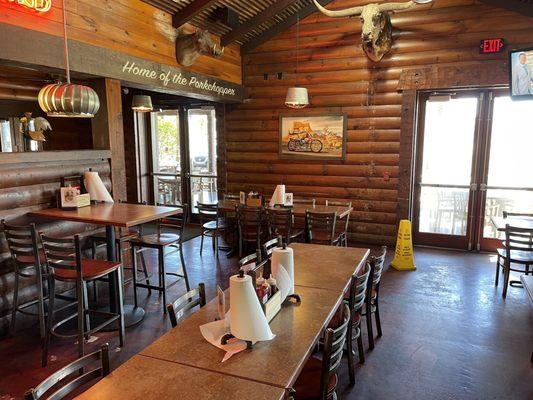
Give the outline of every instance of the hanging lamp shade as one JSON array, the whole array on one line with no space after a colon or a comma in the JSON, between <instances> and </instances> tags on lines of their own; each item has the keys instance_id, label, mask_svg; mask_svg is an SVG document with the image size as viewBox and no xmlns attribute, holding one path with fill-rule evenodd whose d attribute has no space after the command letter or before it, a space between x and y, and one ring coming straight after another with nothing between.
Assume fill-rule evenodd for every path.
<instances>
[{"instance_id":1,"label":"hanging lamp shade","mask_svg":"<svg viewBox=\"0 0 533 400\"><path fill-rule=\"evenodd\" d=\"M300 109L305 107L309 105L309 101L307 88L303 87L291 87L288 88L286 97L285 101L285 105L290 108Z\"/></svg>"},{"instance_id":2,"label":"hanging lamp shade","mask_svg":"<svg viewBox=\"0 0 533 400\"><path fill-rule=\"evenodd\" d=\"M44 86L40 91L38 97L38 101L41 108L48 116L55 117L79 117L92 118L99 111L100 103L98 96L94 90L90 87L78 84L66 83L58 83Z\"/></svg>"},{"instance_id":3,"label":"hanging lamp shade","mask_svg":"<svg viewBox=\"0 0 533 400\"><path fill-rule=\"evenodd\" d=\"M153 111L153 107L151 97L146 95L135 95L133 96L132 105L132 110L136 111L137 112L149 112Z\"/></svg>"}]
</instances>

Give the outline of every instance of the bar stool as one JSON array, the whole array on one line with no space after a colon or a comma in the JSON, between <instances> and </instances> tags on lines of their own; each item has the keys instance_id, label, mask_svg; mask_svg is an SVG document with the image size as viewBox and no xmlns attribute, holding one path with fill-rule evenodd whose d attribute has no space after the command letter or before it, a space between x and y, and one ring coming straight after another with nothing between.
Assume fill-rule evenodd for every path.
<instances>
[{"instance_id":1,"label":"bar stool","mask_svg":"<svg viewBox=\"0 0 533 400\"><path fill-rule=\"evenodd\" d=\"M121 263L102 260L86 259L82 258L79 234L72 238L52 238L40 233L47 264L49 268L48 281L50 293L48 321L48 326L43 346L42 366L46 366L48 361L48 353L51 336L66 338L77 337L79 358L84 355L85 338L118 320L119 328L119 346L123 348L125 331L123 308L123 288ZM112 273L117 275L115 290L118 298L118 313L113 313L89 309L87 287L87 283ZM59 322L54 323L55 312L54 303L55 285L56 281L75 283L77 298L77 312L68 316ZM77 334L64 334L57 331L60 326L77 317ZM94 328L90 327L90 315L105 317L104 321Z\"/></svg>"},{"instance_id":2,"label":"bar stool","mask_svg":"<svg viewBox=\"0 0 533 400\"><path fill-rule=\"evenodd\" d=\"M291 208L268 208L266 212L269 234L270 238L273 238L279 235L281 235L287 244L296 239L303 239L304 233L304 229L294 229L294 216Z\"/></svg>"},{"instance_id":3,"label":"bar stool","mask_svg":"<svg viewBox=\"0 0 533 400\"><path fill-rule=\"evenodd\" d=\"M181 206L167 205L167 207L174 207L182 210L180 216L176 216L168 217L158 221L157 233L134 238L129 241L131 247L134 291L134 304L137 308L138 301L137 294L137 287L145 288L149 290L156 290L163 295L163 310L165 315L167 311L166 289L173 286L181 280L181 278L185 279L185 285L188 292L190 288L182 247L184 229L187 223L188 213L188 204L182 204ZM137 265L136 256L138 249L142 251L149 248L157 250L158 256L158 286L151 284L146 276L143 283L137 281ZM179 252L183 274L166 271L165 256L176 252ZM166 277L168 274L179 278L168 286L166 283ZM174 230L174 233L164 233L161 228L168 228ZM173 251L166 253L165 250L169 247L173 248Z\"/></svg>"},{"instance_id":4,"label":"bar stool","mask_svg":"<svg viewBox=\"0 0 533 400\"><path fill-rule=\"evenodd\" d=\"M1 222L8 246L11 257L14 263L14 281L13 304L10 329L12 335L15 333L17 312L38 317L41 338L44 338L46 334L46 323L45 300L49 297L45 295L45 287L44 283L47 279L47 272L44 253L40 247L40 240L34 223L26 226L19 226L8 224L3 220ZM19 305L19 291L21 278L34 280L37 288L38 298L34 300ZM25 310L33 305L37 305L37 313Z\"/></svg>"},{"instance_id":5,"label":"bar stool","mask_svg":"<svg viewBox=\"0 0 533 400\"><path fill-rule=\"evenodd\" d=\"M338 245L339 238L335 236L335 231L337 216L336 212L331 213L311 212L306 210L306 236L309 243L328 245Z\"/></svg>"},{"instance_id":6,"label":"bar stool","mask_svg":"<svg viewBox=\"0 0 533 400\"><path fill-rule=\"evenodd\" d=\"M346 247L348 243L347 239L350 213L348 213L344 219L344 228L341 224L337 225L336 232L337 237L336 240L341 246ZM352 206L352 202L345 202L331 201L326 199L325 204L327 206L341 206L351 208Z\"/></svg>"},{"instance_id":7,"label":"bar stool","mask_svg":"<svg viewBox=\"0 0 533 400\"><path fill-rule=\"evenodd\" d=\"M199 216L200 224L202 228L200 254L202 256L204 239L205 236L211 236L213 249L217 259L218 257L218 237L227 230L228 226L225 220L220 217L218 203L214 204L209 204L197 202L197 207Z\"/></svg>"}]
</instances>

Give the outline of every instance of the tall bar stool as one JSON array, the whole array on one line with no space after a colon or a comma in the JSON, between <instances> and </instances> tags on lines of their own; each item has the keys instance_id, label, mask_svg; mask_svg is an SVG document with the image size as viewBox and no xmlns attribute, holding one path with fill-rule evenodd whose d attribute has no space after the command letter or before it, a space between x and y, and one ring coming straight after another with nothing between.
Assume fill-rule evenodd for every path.
<instances>
[{"instance_id":1,"label":"tall bar stool","mask_svg":"<svg viewBox=\"0 0 533 400\"><path fill-rule=\"evenodd\" d=\"M333 245L338 245L339 238L335 236L337 215L336 212L331 213L311 212L306 210L306 236L309 242L314 244Z\"/></svg>"},{"instance_id":2,"label":"tall bar stool","mask_svg":"<svg viewBox=\"0 0 533 400\"><path fill-rule=\"evenodd\" d=\"M79 234L72 238L52 238L40 233L46 260L49 268L48 280L50 295L47 332L43 345L43 352L42 365L47 366L50 340L52 336L67 338L77 337L79 358L84 355L85 338L100 330L113 322L118 321L119 327L119 346L123 348L125 331L123 308L123 288L121 263L102 260L86 259L82 258ZM89 309L87 283L112 273L117 275L115 290L117 294L118 306L118 313L113 313ZM68 316L62 320L54 323L55 312L54 303L55 285L56 281L75 283L77 299L77 312ZM63 334L56 331L60 326L77 317L77 334ZM105 317L104 321L94 328L90 327L90 315Z\"/></svg>"},{"instance_id":3,"label":"tall bar stool","mask_svg":"<svg viewBox=\"0 0 533 400\"><path fill-rule=\"evenodd\" d=\"M197 206L199 216L200 224L202 228L200 254L202 256L204 239L205 236L211 236L212 240L212 245L216 258L218 258L218 238L229 228L225 220L221 218L218 203L214 204L199 203L198 201Z\"/></svg>"},{"instance_id":4,"label":"tall bar stool","mask_svg":"<svg viewBox=\"0 0 533 400\"><path fill-rule=\"evenodd\" d=\"M340 246L347 247L348 243L347 236L348 238L348 230L350 214L349 212L344 218L344 227L340 224L337 225L336 230L337 239L336 240ZM352 206L352 202L345 202L331 201L326 199L325 204L327 206L341 206L351 208Z\"/></svg>"},{"instance_id":5,"label":"tall bar stool","mask_svg":"<svg viewBox=\"0 0 533 400\"><path fill-rule=\"evenodd\" d=\"M371 258L370 263L370 268L369 283L367 286L367 292L365 302L365 309L363 315L366 317L369 345L370 350L374 348L373 324L372 317L374 315L376 322L378 337L382 337L382 330L380 318L379 303L380 284L384 266L387 249L386 246L382 246L381 250L379 255Z\"/></svg>"},{"instance_id":6,"label":"tall bar stool","mask_svg":"<svg viewBox=\"0 0 533 400\"><path fill-rule=\"evenodd\" d=\"M163 295L163 310L165 315L167 312L167 307L166 290L179 282L183 277L188 292L190 288L182 247L184 229L187 223L188 213L188 204L183 204L180 206L174 205L166 207L174 207L182 210L181 214L177 216L168 217L158 221L158 232L154 234L137 237L130 240L132 256L133 281L134 289L134 304L137 308L138 301L137 294L137 287L145 288L149 290L155 290ZM158 285L151 284L145 276L145 283L142 283L137 280L137 263L136 256L138 249L142 251L149 248L157 250L158 256ZM182 269L183 273L171 272L166 272L165 256L175 253L179 252ZM166 283L166 275L171 275L179 278L168 286ZM174 231L172 232L163 232L163 227ZM166 252L167 247L172 249L172 251Z\"/></svg>"},{"instance_id":7,"label":"tall bar stool","mask_svg":"<svg viewBox=\"0 0 533 400\"><path fill-rule=\"evenodd\" d=\"M11 256L14 263L14 281L13 304L10 329L12 335L15 333L16 323L16 317L18 312L28 315L38 316L41 339L46 336L46 324L45 301L46 297L44 283L47 279L47 272L44 253L40 247L40 240L34 223L26 226L19 226L8 224L3 220L1 222ZM34 280L37 288L38 298L34 300L19 305L19 291L21 278ZM33 305L37 305L37 313L26 310Z\"/></svg>"},{"instance_id":8,"label":"tall bar stool","mask_svg":"<svg viewBox=\"0 0 533 400\"><path fill-rule=\"evenodd\" d=\"M266 212L269 234L269 238L274 238L280 235L283 237L284 242L288 244L297 239L303 239L304 233L304 229L294 229L294 216L291 208L268 208Z\"/></svg>"}]
</instances>

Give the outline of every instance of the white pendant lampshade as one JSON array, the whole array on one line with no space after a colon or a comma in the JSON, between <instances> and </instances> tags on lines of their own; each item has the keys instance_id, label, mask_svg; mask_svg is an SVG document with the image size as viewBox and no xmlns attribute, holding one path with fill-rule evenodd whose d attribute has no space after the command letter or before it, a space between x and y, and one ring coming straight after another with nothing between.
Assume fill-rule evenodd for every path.
<instances>
[{"instance_id":1,"label":"white pendant lampshade","mask_svg":"<svg viewBox=\"0 0 533 400\"><path fill-rule=\"evenodd\" d=\"M309 101L307 88L301 87L288 87L285 103L286 107L298 109L303 108L309 105Z\"/></svg>"},{"instance_id":2,"label":"white pendant lampshade","mask_svg":"<svg viewBox=\"0 0 533 400\"><path fill-rule=\"evenodd\" d=\"M38 101L41 108L48 116L55 117L73 117L92 118L98 112L100 105L98 96L92 88L83 85L68 83L58 83L44 86L40 91L38 97Z\"/></svg>"},{"instance_id":3,"label":"white pendant lampshade","mask_svg":"<svg viewBox=\"0 0 533 400\"><path fill-rule=\"evenodd\" d=\"M153 107L151 99L151 97L146 95L135 95L133 96L132 105L132 110L138 112L149 112L153 111Z\"/></svg>"}]
</instances>

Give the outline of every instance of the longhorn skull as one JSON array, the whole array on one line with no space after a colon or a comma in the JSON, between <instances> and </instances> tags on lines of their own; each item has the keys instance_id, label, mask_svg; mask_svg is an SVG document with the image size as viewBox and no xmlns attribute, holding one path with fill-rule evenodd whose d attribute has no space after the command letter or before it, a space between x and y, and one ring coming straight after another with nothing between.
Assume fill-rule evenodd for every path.
<instances>
[{"instance_id":1,"label":"longhorn skull","mask_svg":"<svg viewBox=\"0 0 533 400\"><path fill-rule=\"evenodd\" d=\"M317 0L313 0L318 9L324 14L330 17L343 17L360 16L362 23L362 48L369 59L375 62L380 61L387 52L391 49L392 43L392 27L389 12L407 9L415 5L415 3L428 3L433 0L417 0L398 3L370 4L363 6L357 6L342 10L329 10L323 7Z\"/></svg>"},{"instance_id":2,"label":"longhorn skull","mask_svg":"<svg viewBox=\"0 0 533 400\"><path fill-rule=\"evenodd\" d=\"M218 46L207 30L202 30L198 29L195 33L179 35L176 39L176 58L179 64L183 66L189 66L195 63L200 54L210 54L215 57L218 57L222 55L224 51L224 47Z\"/></svg>"}]
</instances>

